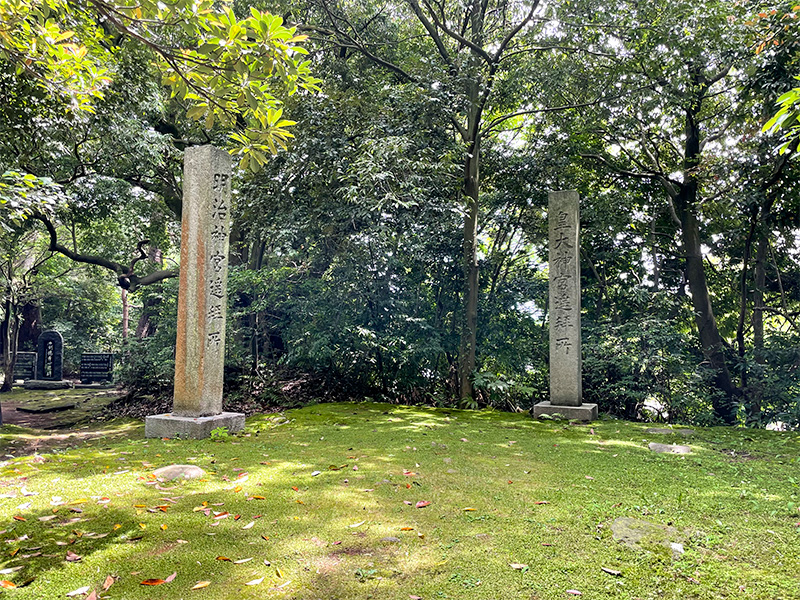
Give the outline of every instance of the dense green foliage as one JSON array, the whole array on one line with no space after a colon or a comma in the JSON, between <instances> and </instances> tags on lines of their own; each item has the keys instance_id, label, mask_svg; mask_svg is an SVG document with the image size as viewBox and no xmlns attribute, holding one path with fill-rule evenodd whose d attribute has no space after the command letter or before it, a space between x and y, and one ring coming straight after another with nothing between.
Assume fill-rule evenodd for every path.
<instances>
[{"instance_id":1,"label":"dense green foliage","mask_svg":"<svg viewBox=\"0 0 800 600\"><path fill-rule=\"evenodd\" d=\"M291 118L297 138L268 162L271 143L233 139L232 149L246 159L237 175L229 292L227 390L274 402L291 376L346 396L437 404L525 409L548 395L547 190L576 189L581 193L584 378L585 399L618 416L688 422L800 425L800 270L797 259L800 206L793 140L764 130L779 97L796 85L797 53L793 6L772 9L719 2L647 4L619 0L611 7L588 0L548 5L511 1L427 3L309 2L269 6L240 0L224 26L271 18L250 8L285 14L286 26L273 20L281 43L302 42L309 54L302 72L285 73L290 90L262 89L270 98L239 100L220 88L219 100L242 119L222 119L190 91L162 88L163 52L123 36L101 62L111 78L91 100L92 112L73 111L34 74L7 67L0 77L0 167L14 172L0 182L0 201L17 212L6 230L8 252L22 257L22 235L38 232L31 248L61 256L51 269L34 269L23 298L6 285L7 319L18 320L28 300L40 307L46 325L68 330L75 347L112 347L126 356L123 381L136 394L169 394L174 332L181 151L190 143L229 143L231 133L253 117L269 129ZM25 219L35 201L46 207L51 230ZM129 318L102 280L123 287ZM70 254L91 267L59 272ZM233 36L243 53L255 23ZM322 93L288 95L295 85L312 90L322 80ZM148 29L153 43L165 40L169 27ZM195 35L185 28L173 31L183 42Z\"/></svg>"}]
</instances>

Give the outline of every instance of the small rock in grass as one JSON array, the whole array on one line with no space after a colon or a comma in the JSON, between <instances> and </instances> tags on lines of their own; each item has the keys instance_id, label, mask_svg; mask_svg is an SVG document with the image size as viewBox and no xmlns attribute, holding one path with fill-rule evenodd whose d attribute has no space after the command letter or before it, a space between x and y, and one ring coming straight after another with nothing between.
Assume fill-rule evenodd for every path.
<instances>
[{"instance_id":1,"label":"small rock in grass","mask_svg":"<svg viewBox=\"0 0 800 600\"><path fill-rule=\"evenodd\" d=\"M688 446L664 444L652 442L648 446L651 451L658 453L690 454L692 449Z\"/></svg>"},{"instance_id":2,"label":"small rock in grass","mask_svg":"<svg viewBox=\"0 0 800 600\"><path fill-rule=\"evenodd\" d=\"M152 471L157 478L167 481L171 481L177 479L194 479L202 477L206 475L205 471L199 467L194 465L169 465Z\"/></svg>"}]
</instances>

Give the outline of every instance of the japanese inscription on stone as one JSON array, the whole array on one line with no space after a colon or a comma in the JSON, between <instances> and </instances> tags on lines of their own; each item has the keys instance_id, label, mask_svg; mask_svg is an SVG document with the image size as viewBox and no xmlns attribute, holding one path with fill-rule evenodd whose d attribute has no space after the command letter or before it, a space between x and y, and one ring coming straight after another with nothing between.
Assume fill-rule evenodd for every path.
<instances>
[{"instance_id":1,"label":"japanese inscription on stone","mask_svg":"<svg viewBox=\"0 0 800 600\"><path fill-rule=\"evenodd\" d=\"M113 381L113 354L109 353L82 353L80 365L80 377L81 383L88 384L98 382Z\"/></svg>"},{"instance_id":2,"label":"japanese inscription on stone","mask_svg":"<svg viewBox=\"0 0 800 600\"><path fill-rule=\"evenodd\" d=\"M13 378L16 380L20 379L25 380L32 380L36 378L37 353L33 352L18 352L17 355L13 373Z\"/></svg>"},{"instance_id":3,"label":"japanese inscription on stone","mask_svg":"<svg viewBox=\"0 0 800 600\"><path fill-rule=\"evenodd\" d=\"M581 405L581 384L580 303L579 226L579 197L577 191L550 192L548 217L549 225L549 283L550 317L550 383L551 403L572 406Z\"/></svg>"},{"instance_id":4,"label":"japanese inscription on stone","mask_svg":"<svg viewBox=\"0 0 800 600\"><path fill-rule=\"evenodd\" d=\"M210 146L188 148L185 157L180 280L178 306L178 332L176 344L176 369L173 413L178 416L195 417L215 415L222 413L222 395L227 289L229 222L231 207L231 161L228 153Z\"/></svg>"}]
</instances>

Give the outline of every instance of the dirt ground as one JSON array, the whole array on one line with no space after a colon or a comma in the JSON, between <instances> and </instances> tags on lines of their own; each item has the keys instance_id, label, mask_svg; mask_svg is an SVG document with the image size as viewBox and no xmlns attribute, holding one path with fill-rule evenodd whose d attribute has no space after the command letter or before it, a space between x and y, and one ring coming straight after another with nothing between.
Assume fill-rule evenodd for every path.
<instances>
[{"instance_id":1,"label":"dirt ground","mask_svg":"<svg viewBox=\"0 0 800 600\"><path fill-rule=\"evenodd\" d=\"M52 391L44 390L26 390L22 388L16 388L11 392L0 396L0 407L3 425L12 425L32 429L30 435L15 435L0 445L0 452L15 456L34 453L71 445L107 435L105 431L99 431L97 426L105 407L121 394L116 389L84 388ZM62 409L66 405L74 405L74 408ZM38 412L29 412L19 409L30 409Z\"/></svg>"}]
</instances>

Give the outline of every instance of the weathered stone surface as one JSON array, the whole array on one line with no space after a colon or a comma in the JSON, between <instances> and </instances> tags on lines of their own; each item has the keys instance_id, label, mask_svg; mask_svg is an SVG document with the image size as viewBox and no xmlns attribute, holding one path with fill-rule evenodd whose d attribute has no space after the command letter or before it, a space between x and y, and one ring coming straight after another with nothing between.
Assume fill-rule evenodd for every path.
<instances>
[{"instance_id":1,"label":"weathered stone surface","mask_svg":"<svg viewBox=\"0 0 800 600\"><path fill-rule=\"evenodd\" d=\"M584 421L592 421L598 418L598 404L582 404L578 406L573 406L555 405L550 402L546 401L534 405L533 412L534 418L539 418L543 416L556 417L560 414L562 418Z\"/></svg>"},{"instance_id":2,"label":"weathered stone surface","mask_svg":"<svg viewBox=\"0 0 800 600\"><path fill-rule=\"evenodd\" d=\"M18 352L13 372L13 380L36 380L37 357L37 353L33 352Z\"/></svg>"},{"instance_id":3,"label":"weathered stone surface","mask_svg":"<svg viewBox=\"0 0 800 600\"><path fill-rule=\"evenodd\" d=\"M145 435L149 438L180 438L203 439L209 437L212 430L221 427L227 428L229 432L234 433L243 429L245 424L245 414L225 412L216 415L201 417L183 417L171 413L147 416L145 420Z\"/></svg>"},{"instance_id":4,"label":"weathered stone surface","mask_svg":"<svg viewBox=\"0 0 800 600\"><path fill-rule=\"evenodd\" d=\"M675 558L684 552L684 544L687 540L687 535L674 527L652 523L647 521L630 517L619 517L611 524L612 538L632 548L645 549L650 545L656 545L669 548Z\"/></svg>"},{"instance_id":5,"label":"weathered stone surface","mask_svg":"<svg viewBox=\"0 0 800 600\"><path fill-rule=\"evenodd\" d=\"M82 353L80 365L80 380L82 384L90 384L98 382L108 382L113 381L113 371L114 355L110 353Z\"/></svg>"},{"instance_id":6,"label":"weathered stone surface","mask_svg":"<svg viewBox=\"0 0 800 600\"><path fill-rule=\"evenodd\" d=\"M43 332L39 337L37 344L37 367L36 371L38 380L55 381L61 381L63 376L63 338L59 332L51 330ZM43 389L41 388L31 388L34 389Z\"/></svg>"},{"instance_id":7,"label":"weathered stone surface","mask_svg":"<svg viewBox=\"0 0 800 600\"><path fill-rule=\"evenodd\" d=\"M60 380L56 381L46 380L26 380L24 383L24 388L34 390L53 390L68 389L73 387L73 383L68 380Z\"/></svg>"},{"instance_id":8,"label":"weathered stone surface","mask_svg":"<svg viewBox=\"0 0 800 600\"><path fill-rule=\"evenodd\" d=\"M644 431L649 434L667 435L672 434L677 434L682 436L687 437L694 435L697 431L690 429L682 429L660 428L649 428Z\"/></svg>"},{"instance_id":9,"label":"weathered stone surface","mask_svg":"<svg viewBox=\"0 0 800 600\"><path fill-rule=\"evenodd\" d=\"M658 453L690 454L692 449L688 446L664 444L652 442L648 446L651 451Z\"/></svg>"},{"instance_id":10,"label":"weathered stone surface","mask_svg":"<svg viewBox=\"0 0 800 600\"><path fill-rule=\"evenodd\" d=\"M179 464L162 467L153 471L153 475L162 480L167 481L171 481L175 479L190 479L201 478L206 474L204 470L195 465L180 465Z\"/></svg>"},{"instance_id":11,"label":"weathered stone surface","mask_svg":"<svg viewBox=\"0 0 800 600\"><path fill-rule=\"evenodd\" d=\"M111 389L115 389L115 384L111 383L90 383L92 384L75 383L73 387L77 389L102 390Z\"/></svg>"},{"instance_id":12,"label":"weathered stone surface","mask_svg":"<svg viewBox=\"0 0 800 600\"><path fill-rule=\"evenodd\" d=\"M196 417L215 415L222 413L223 373L226 311L230 205L231 201L231 156L226 152L211 146L187 147L184 160L180 281L179 286L173 414L177 416Z\"/></svg>"},{"instance_id":13,"label":"weathered stone surface","mask_svg":"<svg viewBox=\"0 0 800 600\"><path fill-rule=\"evenodd\" d=\"M580 406L582 402L581 365L581 326L579 212L579 194L575 191L549 192L548 222L549 226L549 295L550 317L550 403L559 406Z\"/></svg>"}]
</instances>

